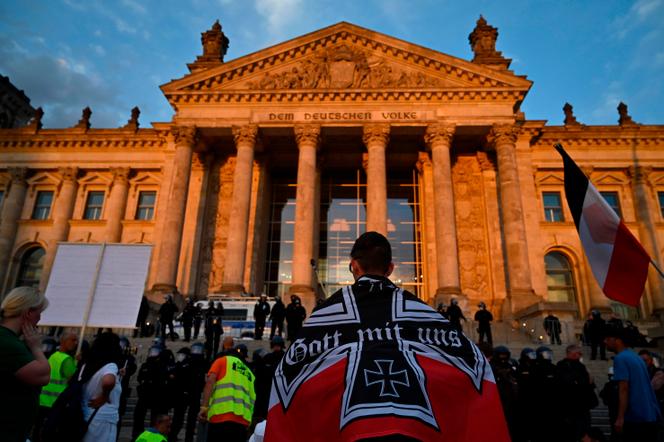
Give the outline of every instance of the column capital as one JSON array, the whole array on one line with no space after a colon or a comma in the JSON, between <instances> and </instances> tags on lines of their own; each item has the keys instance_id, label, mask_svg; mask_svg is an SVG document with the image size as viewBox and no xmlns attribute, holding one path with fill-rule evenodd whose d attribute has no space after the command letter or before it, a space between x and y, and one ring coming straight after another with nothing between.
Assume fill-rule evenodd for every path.
<instances>
[{"instance_id":1,"label":"column capital","mask_svg":"<svg viewBox=\"0 0 664 442\"><path fill-rule=\"evenodd\" d=\"M58 170L61 176L62 182L76 182L78 175L79 171L78 167L60 167Z\"/></svg>"},{"instance_id":2,"label":"column capital","mask_svg":"<svg viewBox=\"0 0 664 442\"><path fill-rule=\"evenodd\" d=\"M378 124L369 124L363 126L363 141L366 146L373 143L380 143L386 146L389 140L390 128L389 124L376 123Z\"/></svg>"},{"instance_id":3,"label":"column capital","mask_svg":"<svg viewBox=\"0 0 664 442\"><path fill-rule=\"evenodd\" d=\"M113 183L127 183L129 176L131 172L131 167L115 167L110 169L113 179Z\"/></svg>"},{"instance_id":4,"label":"column capital","mask_svg":"<svg viewBox=\"0 0 664 442\"><path fill-rule=\"evenodd\" d=\"M184 145L192 147L194 146L197 140L197 128L194 126L175 126L170 129L176 145Z\"/></svg>"},{"instance_id":5,"label":"column capital","mask_svg":"<svg viewBox=\"0 0 664 442\"><path fill-rule=\"evenodd\" d=\"M633 166L628 168L628 175L631 177L635 184L650 184L650 176L653 170L652 166Z\"/></svg>"},{"instance_id":6,"label":"column capital","mask_svg":"<svg viewBox=\"0 0 664 442\"><path fill-rule=\"evenodd\" d=\"M192 169L197 170L205 170L210 166L212 155L207 153L201 152L197 152L192 157Z\"/></svg>"},{"instance_id":7,"label":"column capital","mask_svg":"<svg viewBox=\"0 0 664 442\"><path fill-rule=\"evenodd\" d=\"M496 124L492 126L492 127L487 137L487 142L495 148L500 145L507 144L515 145L517 137L519 132L518 128L513 125L509 124Z\"/></svg>"},{"instance_id":8,"label":"column capital","mask_svg":"<svg viewBox=\"0 0 664 442\"><path fill-rule=\"evenodd\" d=\"M426 152L418 152L418 159L415 164L415 166L419 173L423 173L424 169L429 166L431 165L431 159L428 153Z\"/></svg>"},{"instance_id":9,"label":"column capital","mask_svg":"<svg viewBox=\"0 0 664 442\"><path fill-rule=\"evenodd\" d=\"M258 125L248 124L250 125L237 126L233 126L232 129L233 136L236 147L242 144L248 144L255 145L257 140L258 130Z\"/></svg>"},{"instance_id":10,"label":"column capital","mask_svg":"<svg viewBox=\"0 0 664 442\"><path fill-rule=\"evenodd\" d=\"M296 125L294 127L295 136L298 147L299 147L303 144L314 144L317 148L320 143L320 125L310 124L302 124Z\"/></svg>"},{"instance_id":11,"label":"column capital","mask_svg":"<svg viewBox=\"0 0 664 442\"><path fill-rule=\"evenodd\" d=\"M434 123L427 126L424 137L425 142L430 150L435 145L443 144L449 147L455 132L455 125L447 123Z\"/></svg>"},{"instance_id":12,"label":"column capital","mask_svg":"<svg viewBox=\"0 0 664 442\"><path fill-rule=\"evenodd\" d=\"M496 169L494 159L491 158L487 152L478 151L477 156L478 162L482 171L495 171Z\"/></svg>"},{"instance_id":13,"label":"column capital","mask_svg":"<svg viewBox=\"0 0 664 442\"><path fill-rule=\"evenodd\" d=\"M12 184L22 184L24 185L28 183L26 181L29 169L26 167L9 167L8 170L11 180Z\"/></svg>"}]
</instances>

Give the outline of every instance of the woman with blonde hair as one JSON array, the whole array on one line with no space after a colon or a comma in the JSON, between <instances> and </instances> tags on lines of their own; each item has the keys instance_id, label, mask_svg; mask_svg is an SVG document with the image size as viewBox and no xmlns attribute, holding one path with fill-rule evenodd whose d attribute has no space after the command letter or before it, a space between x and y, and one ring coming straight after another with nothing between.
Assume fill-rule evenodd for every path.
<instances>
[{"instance_id":1,"label":"woman with blonde hair","mask_svg":"<svg viewBox=\"0 0 664 442\"><path fill-rule=\"evenodd\" d=\"M35 287L17 287L6 296L0 306L0 391L2 397L0 401L0 427L3 442L24 442L28 437L37 415L41 387L49 383L50 377L50 366L41 348L41 339L36 327L41 317L41 313L48 305L48 301Z\"/></svg>"}]
</instances>

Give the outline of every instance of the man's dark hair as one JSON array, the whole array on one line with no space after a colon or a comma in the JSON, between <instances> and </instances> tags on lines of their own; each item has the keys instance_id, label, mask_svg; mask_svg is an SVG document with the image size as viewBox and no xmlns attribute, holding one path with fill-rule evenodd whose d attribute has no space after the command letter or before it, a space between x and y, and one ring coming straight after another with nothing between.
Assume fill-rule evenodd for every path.
<instances>
[{"instance_id":1,"label":"man's dark hair","mask_svg":"<svg viewBox=\"0 0 664 442\"><path fill-rule=\"evenodd\" d=\"M638 352L639 357L640 356L643 355L647 355L651 357L652 357L652 353L648 350L647 349L643 349Z\"/></svg>"},{"instance_id":2,"label":"man's dark hair","mask_svg":"<svg viewBox=\"0 0 664 442\"><path fill-rule=\"evenodd\" d=\"M386 237L379 233L374 231L364 233L358 237L354 244L350 254L351 258L355 259L363 270L368 273L378 273L383 274L387 272L392 261L392 253L391 246Z\"/></svg>"}]
</instances>

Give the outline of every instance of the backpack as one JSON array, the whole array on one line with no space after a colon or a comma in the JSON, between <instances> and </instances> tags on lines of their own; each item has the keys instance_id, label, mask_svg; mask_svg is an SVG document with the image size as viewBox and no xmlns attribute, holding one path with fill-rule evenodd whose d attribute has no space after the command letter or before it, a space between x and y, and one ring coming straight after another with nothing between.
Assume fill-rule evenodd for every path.
<instances>
[{"instance_id":1,"label":"backpack","mask_svg":"<svg viewBox=\"0 0 664 442\"><path fill-rule=\"evenodd\" d=\"M42 442L50 442L67 441L76 442L82 440L92 420L95 416L99 409L96 409L87 421L84 418L83 408L84 384L81 380L83 369L81 369L78 379L73 379L63 392L60 394L54 403L42 427L41 438Z\"/></svg>"}]
</instances>

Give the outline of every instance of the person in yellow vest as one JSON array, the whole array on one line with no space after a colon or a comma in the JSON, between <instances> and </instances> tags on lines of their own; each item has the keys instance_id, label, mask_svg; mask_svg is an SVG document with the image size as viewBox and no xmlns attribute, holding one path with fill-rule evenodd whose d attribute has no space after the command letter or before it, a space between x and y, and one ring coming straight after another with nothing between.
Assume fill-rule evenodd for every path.
<instances>
[{"instance_id":1,"label":"person in yellow vest","mask_svg":"<svg viewBox=\"0 0 664 442\"><path fill-rule=\"evenodd\" d=\"M208 372L199 419L208 422L208 440L212 441L221 440L225 442L245 442L247 438L247 430L252 420L255 397L254 383L256 378L246 363L248 351L246 345L240 344L231 352L224 354L215 360Z\"/></svg>"},{"instance_id":2,"label":"person in yellow vest","mask_svg":"<svg viewBox=\"0 0 664 442\"><path fill-rule=\"evenodd\" d=\"M40 428L50 411L57 398L65 389L69 380L76 370L77 366L75 357L75 353L78 345L78 336L74 333L70 332L66 332L61 335L59 349L48 358L51 372L50 382L42 388L39 400L40 405L38 421L33 434L33 442L39 442L40 438Z\"/></svg>"},{"instance_id":3,"label":"person in yellow vest","mask_svg":"<svg viewBox=\"0 0 664 442\"><path fill-rule=\"evenodd\" d=\"M135 442L168 442L167 435L170 433L172 420L170 416L162 414L155 417L154 427L149 427L142 433L138 437Z\"/></svg>"}]
</instances>

